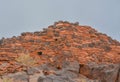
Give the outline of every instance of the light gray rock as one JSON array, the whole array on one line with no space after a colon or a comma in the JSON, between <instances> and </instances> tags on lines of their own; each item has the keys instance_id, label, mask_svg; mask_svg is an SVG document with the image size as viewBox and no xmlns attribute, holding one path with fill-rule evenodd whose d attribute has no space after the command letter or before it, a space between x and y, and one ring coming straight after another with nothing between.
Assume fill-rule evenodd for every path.
<instances>
[{"instance_id":1,"label":"light gray rock","mask_svg":"<svg viewBox=\"0 0 120 82\"><path fill-rule=\"evenodd\" d=\"M91 79L97 79L101 81L102 82L115 82L117 78L119 69L120 69L120 65L118 64L98 64L100 65L93 63L92 63L85 65L81 66L80 71L80 73Z\"/></svg>"},{"instance_id":2,"label":"light gray rock","mask_svg":"<svg viewBox=\"0 0 120 82\"><path fill-rule=\"evenodd\" d=\"M15 81L14 82L22 81L20 82L28 82L28 75L24 72L17 72L19 73L10 74L2 76L2 78L11 78Z\"/></svg>"},{"instance_id":3,"label":"light gray rock","mask_svg":"<svg viewBox=\"0 0 120 82\"><path fill-rule=\"evenodd\" d=\"M33 68L29 68L27 71L27 74L30 75L32 75L36 73L40 73L40 69L36 67L31 67Z\"/></svg>"},{"instance_id":4,"label":"light gray rock","mask_svg":"<svg viewBox=\"0 0 120 82\"><path fill-rule=\"evenodd\" d=\"M42 74L44 73L39 73L37 74L32 75L28 78L30 78L29 81L32 82L40 82L38 81L42 82L42 80L46 77Z\"/></svg>"},{"instance_id":5,"label":"light gray rock","mask_svg":"<svg viewBox=\"0 0 120 82\"><path fill-rule=\"evenodd\" d=\"M54 67L53 67L49 64L45 64L40 66L31 68L27 71L29 73L24 72L20 72L12 74L10 74L2 76L2 78L13 78L14 80L14 82L20 82L18 81L22 82L120 82L120 65L118 64L103 64L89 63L85 65L82 65L80 64L76 61L72 62L64 61L62 63L62 69L58 69ZM48 72L47 76L44 72L44 71L48 71ZM2 79L0 79L1 80L0 82L2 82ZM29 78L29 81L28 80Z\"/></svg>"},{"instance_id":6,"label":"light gray rock","mask_svg":"<svg viewBox=\"0 0 120 82\"><path fill-rule=\"evenodd\" d=\"M64 68L64 64L65 66L66 65L65 69L68 70L69 70L79 73L79 71L80 67L79 62L75 61L73 62L69 62L68 66L67 64L65 64L64 63L66 63L66 62L63 63L63 66Z\"/></svg>"},{"instance_id":7,"label":"light gray rock","mask_svg":"<svg viewBox=\"0 0 120 82\"><path fill-rule=\"evenodd\" d=\"M39 77L37 81L38 82L43 82L45 79L46 78L40 77ZM31 82L32 82L32 81L31 80ZM34 82L35 82L35 81L34 80Z\"/></svg>"}]
</instances>

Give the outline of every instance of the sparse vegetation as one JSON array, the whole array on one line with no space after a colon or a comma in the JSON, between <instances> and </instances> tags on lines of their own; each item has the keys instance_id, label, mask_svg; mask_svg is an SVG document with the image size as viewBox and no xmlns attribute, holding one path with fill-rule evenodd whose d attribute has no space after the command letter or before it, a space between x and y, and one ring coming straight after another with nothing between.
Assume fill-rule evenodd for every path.
<instances>
[{"instance_id":1,"label":"sparse vegetation","mask_svg":"<svg viewBox=\"0 0 120 82\"><path fill-rule=\"evenodd\" d=\"M28 72L28 69L35 65L36 61L34 58L33 58L28 54L22 54L17 58L16 59L17 63L18 62L22 65L26 67L26 73L28 74L28 82L31 82L29 80L30 80Z\"/></svg>"},{"instance_id":2,"label":"sparse vegetation","mask_svg":"<svg viewBox=\"0 0 120 82\"><path fill-rule=\"evenodd\" d=\"M20 54L20 55L17 59L16 57L16 61L20 63L20 64L25 66L30 67L34 65L35 65L36 62L37 61L33 58L28 54Z\"/></svg>"},{"instance_id":3,"label":"sparse vegetation","mask_svg":"<svg viewBox=\"0 0 120 82\"><path fill-rule=\"evenodd\" d=\"M3 78L3 82L13 82L13 80L9 78Z\"/></svg>"}]
</instances>

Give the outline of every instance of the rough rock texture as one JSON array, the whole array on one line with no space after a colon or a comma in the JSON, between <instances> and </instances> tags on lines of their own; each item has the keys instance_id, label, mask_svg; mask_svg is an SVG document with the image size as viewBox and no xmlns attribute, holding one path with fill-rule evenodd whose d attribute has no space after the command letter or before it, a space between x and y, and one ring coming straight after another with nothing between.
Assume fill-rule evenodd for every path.
<instances>
[{"instance_id":1,"label":"rough rock texture","mask_svg":"<svg viewBox=\"0 0 120 82\"><path fill-rule=\"evenodd\" d=\"M34 71L32 74L28 74L24 72L20 72L12 74L8 74L1 77L4 78L13 78L13 81L16 82L21 81L19 82L102 82L99 80L93 79L95 80L89 79L79 73L79 68L80 70L79 63L76 61L72 62L68 62L70 63L68 64L65 63L69 63L67 62L62 63L67 65L61 69L58 69L51 66L52 65L44 64L43 65L36 67L34 67L28 70L30 71L30 70L32 71L36 69L39 69L40 72L37 71L39 70ZM28 80L29 78L29 81Z\"/></svg>"},{"instance_id":2,"label":"rough rock texture","mask_svg":"<svg viewBox=\"0 0 120 82\"><path fill-rule=\"evenodd\" d=\"M96 64L91 64L93 63L86 65L82 65L80 68L80 74L84 75L89 78L92 79L97 79L102 81L103 82L120 82L120 80L118 81L119 74L118 76L120 69L120 65L118 64L98 64L100 65Z\"/></svg>"},{"instance_id":3,"label":"rough rock texture","mask_svg":"<svg viewBox=\"0 0 120 82\"><path fill-rule=\"evenodd\" d=\"M72 23L60 21L55 23L55 24L43 29L43 31L37 31L33 33L29 32L21 33L21 35L16 37L16 36L11 37L13 38L2 38L0 41L0 73L1 77L0 82L2 82L2 79L7 78L11 78L16 82L20 81L21 82L73 82L120 82L120 43L105 34L100 33L98 32L94 29L89 26L82 26L77 23ZM36 60L35 67L32 67L30 65L28 70L24 65L19 64L21 63L15 60L21 56L25 56L23 55L28 54L35 60ZM33 61L30 58L29 62Z\"/></svg>"}]
</instances>

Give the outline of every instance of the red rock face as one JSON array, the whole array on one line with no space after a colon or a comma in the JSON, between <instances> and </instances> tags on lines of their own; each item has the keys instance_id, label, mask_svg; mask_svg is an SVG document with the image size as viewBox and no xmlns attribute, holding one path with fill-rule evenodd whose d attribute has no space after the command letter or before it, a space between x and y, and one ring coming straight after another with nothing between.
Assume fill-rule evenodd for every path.
<instances>
[{"instance_id":1,"label":"red rock face","mask_svg":"<svg viewBox=\"0 0 120 82\"><path fill-rule=\"evenodd\" d=\"M55 24L50 26L42 31L39 31L32 33L29 32L23 33L19 36L5 39L4 38L0 40L0 74L2 74L19 71L23 70L24 67L18 64L17 63L15 59L21 55L23 53L28 53L38 62L35 64L40 65L46 63L50 63L55 65L56 67L61 68L62 68L60 64L65 61L77 61L81 64L86 64L92 62L99 63L97 64L106 63L116 63L114 64L120 63L120 43L117 41L112 39L105 34L100 33L98 32L94 29L88 26L83 26L79 25L76 23L72 23L60 21L61 22L56 22Z\"/></svg>"}]
</instances>

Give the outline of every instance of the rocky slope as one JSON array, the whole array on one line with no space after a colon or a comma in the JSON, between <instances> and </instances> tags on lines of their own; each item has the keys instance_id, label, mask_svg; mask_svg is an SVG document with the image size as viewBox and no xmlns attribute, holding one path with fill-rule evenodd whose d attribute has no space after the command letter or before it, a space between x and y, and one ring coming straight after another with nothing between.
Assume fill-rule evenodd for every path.
<instances>
[{"instance_id":1,"label":"rocky slope","mask_svg":"<svg viewBox=\"0 0 120 82\"><path fill-rule=\"evenodd\" d=\"M17 37L13 36L12 38L2 38L0 41L0 71L1 79L5 77L10 78L14 78L16 81L16 79L23 80L23 82L120 82L120 44L118 41L114 40L110 37L97 31L89 26L84 26L80 25L77 23L71 23L64 21L60 21L55 23L55 24L43 29L43 31L37 31L32 33L30 32L25 32L21 34L21 35ZM30 67L30 63L28 63L29 69L27 69L24 65L19 63L16 59L25 55L28 54L33 58L28 61L30 62L34 60L37 61L34 63L35 67Z\"/></svg>"}]
</instances>

